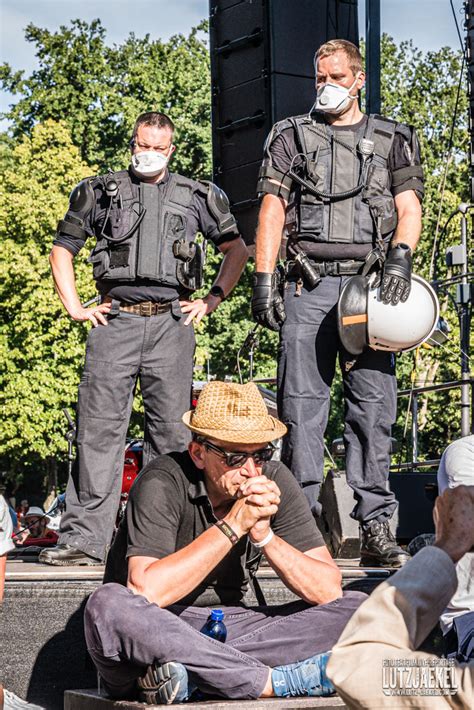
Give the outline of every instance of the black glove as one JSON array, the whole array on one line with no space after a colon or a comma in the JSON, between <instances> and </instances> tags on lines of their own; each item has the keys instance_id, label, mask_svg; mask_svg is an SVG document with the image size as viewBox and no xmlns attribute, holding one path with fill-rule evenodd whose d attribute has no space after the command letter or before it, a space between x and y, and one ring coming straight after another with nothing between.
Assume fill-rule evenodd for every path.
<instances>
[{"instance_id":1,"label":"black glove","mask_svg":"<svg viewBox=\"0 0 474 710\"><path fill-rule=\"evenodd\" d=\"M253 291L251 303L252 313L254 320L261 325L275 331L279 331L286 318L283 301L280 295L278 288L279 277L277 273L273 273L255 272L253 276Z\"/></svg>"},{"instance_id":2,"label":"black glove","mask_svg":"<svg viewBox=\"0 0 474 710\"><path fill-rule=\"evenodd\" d=\"M411 286L412 256L412 252L410 247L403 243L398 243L395 247L390 250L388 254L384 265L381 292L381 296L383 303L388 304L397 305L399 301L405 302L410 294Z\"/></svg>"}]
</instances>

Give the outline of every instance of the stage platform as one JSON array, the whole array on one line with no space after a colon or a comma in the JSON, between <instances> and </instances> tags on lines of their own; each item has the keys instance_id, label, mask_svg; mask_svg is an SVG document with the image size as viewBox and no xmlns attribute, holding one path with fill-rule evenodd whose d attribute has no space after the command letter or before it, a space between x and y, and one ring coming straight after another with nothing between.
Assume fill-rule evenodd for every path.
<instances>
[{"instance_id":1,"label":"stage platform","mask_svg":"<svg viewBox=\"0 0 474 710\"><path fill-rule=\"evenodd\" d=\"M0 641L0 664L2 681L5 687L25 698L50 710L62 710L65 690L97 689L96 673L86 651L83 633L83 610L88 597L102 582L104 567L56 567L39 564L33 554L22 560L7 561L5 596L0 613L1 636ZM342 572L344 589L355 589L369 593L392 572L388 569L360 568L356 559L336 561ZM262 565L258 572L258 578L268 604L273 606L297 599L281 582L271 568ZM142 706L135 704L104 703L104 699L96 698L94 707L126 710ZM77 696L68 699L70 710L91 709L91 697L82 698L80 706ZM245 600L248 605L257 604L251 588ZM249 707L268 708L279 707L266 701ZM200 703L199 707L225 708L229 705L220 703L212 705ZM330 707L326 705L296 705L290 707Z\"/></svg>"}]
</instances>

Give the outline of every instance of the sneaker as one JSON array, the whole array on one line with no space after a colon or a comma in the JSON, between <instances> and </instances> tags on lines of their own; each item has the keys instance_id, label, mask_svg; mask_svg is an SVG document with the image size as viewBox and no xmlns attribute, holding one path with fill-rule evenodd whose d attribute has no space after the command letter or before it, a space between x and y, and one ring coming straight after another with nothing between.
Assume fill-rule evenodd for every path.
<instances>
[{"instance_id":1,"label":"sneaker","mask_svg":"<svg viewBox=\"0 0 474 710\"><path fill-rule=\"evenodd\" d=\"M272 685L276 696L281 697L308 696L326 696L336 693L335 688L329 679L326 674L326 667L331 654L327 653L319 654L300 662L281 666L273 668L272 673Z\"/></svg>"},{"instance_id":2,"label":"sneaker","mask_svg":"<svg viewBox=\"0 0 474 710\"><path fill-rule=\"evenodd\" d=\"M388 521L384 522L374 521L361 531L361 551L360 566L373 567L382 567L397 568L401 567L410 559L410 555L398 545L390 529Z\"/></svg>"},{"instance_id":3,"label":"sneaker","mask_svg":"<svg viewBox=\"0 0 474 710\"><path fill-rule=\"evenodd\" d=\"M139 691L139 700L145 704L152 705L158 704L167 705L183 702L187 700L190 694L188 680L188 675L185 666L177 662L169 662L161 664L155 663L149 666L144 676L138 679L137 683Z\"/></svg>"},{"instance_id":4,"label":"sneaker","mask_svg":"<svg viewBox=\"0 0 474 710\"><path fill-rule=\"evenodd\" d=\"M4 702L3 706L4 710L45 710L42 707L28 702L18 697L15 693L3 688Z\"/></svg>"},{"instance_id":5,"label":"sneaker","mask_svg":"<svg viewBox=\"0 0 474 710\"><path fill-rule=\"evenodd\" d=\"M103 564L101 561L68 544L60 544L54 547L43 549L40 553L38 558L39 562L52 565L63 566L74 566L87 565L91 566Z\"/></svg>"}]
</instances>

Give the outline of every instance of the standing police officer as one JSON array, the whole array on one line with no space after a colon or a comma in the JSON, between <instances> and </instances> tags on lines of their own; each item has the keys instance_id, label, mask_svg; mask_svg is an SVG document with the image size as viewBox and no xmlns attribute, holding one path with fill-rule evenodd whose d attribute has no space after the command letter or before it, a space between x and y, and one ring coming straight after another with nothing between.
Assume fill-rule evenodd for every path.
<instances>
[{"instance_id":1,"label":"standing police officer","mask_svg":"<svg viewBox=\"0 0 474 710\"><path fill-rule=\"evenodd\" d=\"M131 141L131 164L127 170L84 180L71 192L69 210L59 224L50 259L55 285L63 305L75 321L91 321L94 327L89 333L84 370L79 387L77 418L77 457L66 495L67 507L61 521L59 546L42 552L39 560L51 564L94 564L105 559L119 503L125 441L136 382L139 377L145 410L144 463L156 455L186 448L190 436L180 419L190 404L195 343L193 324L215 310L236 284L247 259L247 250L239 234L225 194L211 183L192 180L168 171L167 164L176 147L172 144L174 125L166 115L154 111L138 116ZM82 306L76 291L73 260L91 234L97 238L90 259L101 302L90 309ZM201 287L203 259L201 248L194 240L198 230L225 255L215 283L205 298L190 300L191 292Z\"/></svg>"},{"instance_id":2,"label":"standing police officer","mask_svg":"<svg viewBox=\"0 0 474 710\"><path fill-rule=\"evenodd\" d=\"M418 145L414 129L378 116L367 116L359 110L357 98L365 80L360 51L346 40L331 40L320 47L315 56L317 98L309 114L277 122L267 139L258 190L263 195L256 241L256 268L252 306L254 317L260 323L281 332L278 368L280 416L288 428L282 458L304 489L314 514L320 514L319 490L323 475L323 438L329 411L329 395L338 356L342 372L345 404L346 473L356 501L352 515L361 526L361 565L401 566L408 556L395 542L388 523L398 504L388 485L391 427L396 417L396 387L394 354L369 349L356 358L343 349L337 331L337 305L341 289L351 275L376 271L381 281L383 302L393 304L407 299L410 291L412 252L420 237L423 178ZM287 237L287 272L283 300L280 294L275 266L284 231Z\"/></svg>"}]
</instances>

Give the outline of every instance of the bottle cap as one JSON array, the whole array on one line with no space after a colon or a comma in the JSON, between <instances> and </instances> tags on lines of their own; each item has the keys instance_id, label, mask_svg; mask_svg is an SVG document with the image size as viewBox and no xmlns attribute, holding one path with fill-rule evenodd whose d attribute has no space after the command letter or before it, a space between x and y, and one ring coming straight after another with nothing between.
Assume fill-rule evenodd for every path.
<instances>
[{"instance_id":1,"label":"bottle cap","mask_svg":"<svg viewBox=\"0 0 474 710\"><path fill-rule=\"evenodd\" d=\"M224 618L224 612L220 609L215 609L211 610L211 619L214 621L222 621Z\"/></svg>"}]
</instances>

